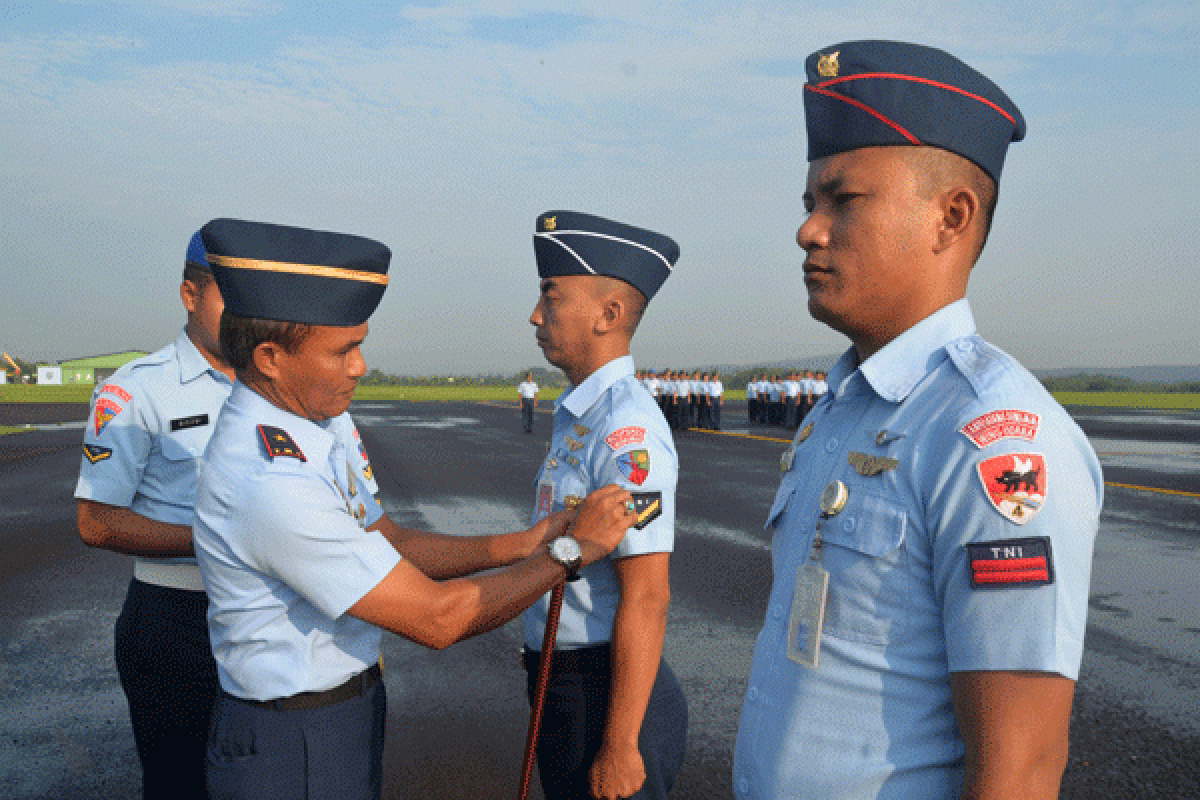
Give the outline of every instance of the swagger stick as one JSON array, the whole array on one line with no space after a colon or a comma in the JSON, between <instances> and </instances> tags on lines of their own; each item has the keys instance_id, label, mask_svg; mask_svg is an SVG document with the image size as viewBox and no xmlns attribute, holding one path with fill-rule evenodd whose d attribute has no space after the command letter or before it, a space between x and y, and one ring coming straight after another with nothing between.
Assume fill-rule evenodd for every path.
<instances>
[{"instance_id":1,"label":"swagger stick","mask_svg":"<svg viewBox=\"0 0 1200 800\"><path fill-rule=\"evenodd\" d=\"M526 800L530 786L544 704L547 691L555 645L559 619L564 597L565 583L560 583L553 588L549 606L542 646L538 677L531 710L523 768L519 790L518 800Z\"/></svg>"}]
</instances>

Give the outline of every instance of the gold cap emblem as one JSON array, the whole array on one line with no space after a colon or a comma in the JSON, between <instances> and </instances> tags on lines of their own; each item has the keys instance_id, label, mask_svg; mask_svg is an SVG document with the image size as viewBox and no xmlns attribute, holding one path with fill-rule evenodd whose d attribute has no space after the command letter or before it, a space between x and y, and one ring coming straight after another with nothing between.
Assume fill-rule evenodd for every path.
<instances>
[{"instance_id":1,"label":"gold cap emblem","mask_svg":"<svg viewBox=\"0 0 1200 800\"><path fill-rule=\"evenodd\" d=\"M545 231L552 231L556 229L556 216L554 217L546 217L543 223Z\"/></svg>"},{"instance_id":2,"label":"gold cap emblem","mask_svg":"<svg viewBox=\"0 0 1200 800\"><path fill-rule=\"evenodd\" d=\"M821 77L829 78L836 77L839 72L838 58L840 51L836 51L830 54L819 56L817 67L818 72Z\"/></svg>"}]
</instances>

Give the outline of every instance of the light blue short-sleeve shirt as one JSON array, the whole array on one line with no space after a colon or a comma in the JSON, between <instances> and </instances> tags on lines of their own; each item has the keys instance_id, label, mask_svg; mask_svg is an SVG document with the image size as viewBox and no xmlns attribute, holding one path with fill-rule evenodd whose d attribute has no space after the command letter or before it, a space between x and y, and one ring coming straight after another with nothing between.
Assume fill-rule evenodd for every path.
<instances>
[{"instance_id":1,"label":"light blue short-sleeve shirt","mask_svg":"<svg viewBox=\"0 0 1200 800\"><path fill-rule=\"evenodd\" d=\"M345 421L313 422L280 409L243 384L237 383L218 420L196 497L195 547L209 602L209 630L222 690L237 697L265 701L335 687L378 661L381 629L344 613L388 575L401 557L380 533L365 530L383 515L353 462L356 444ZM269 452L265 439L276 434L259 426L284 432L282 439L274 438L275 456Z\"/></svg>"},{"instance_id":2,"label":"light blue short-sleeve shirt","mask_svg":"<svg viewBox=\"0 0 1200 800\"><path fill-rule=\"evenodd\" d=\"M183 331L174 342L156 352L128 363L95 388L85 429L82 461L74 497L129 509L146 518L170 524L192 525L193 502L205 450L220 411L234 384L228 377L211 366ZM146 560L195 564L192 557Z\"/></svg>"},{"instance_id":3,"label":"light blue short-sleeve shirt","mask_svg":"<svg viewBox=\"0 0 1200 800\"><path fill-rule=\"evenodd\" d=\"M734 754L734 789L738 798L902 798L959 796L965 749L954 718L949 673L974 670L1045 671L1076 679L1082 654L1092 553L1104 491L1099 464L1083 433L1031 374L978 336L965 299L929 316L860 365L852 348L829 374L831 390L816 403L782 462L785 471L766 524L774 530L772 545L774 580L763 628L758 636ZM789 657L788 638L798 572L809 560L818 523L821 529L820 565L830 573L818 667L810 668ZM820 495L837 480L847 489L845 509L822 520ZM799 642L808 634L808 623L798 621Z\"/></svg>"},{"instance_id":4,"label":"light blue short-sleeve shirt","mask_svg":"<svg viewBox=\"0 0 1200 800\"><path fill-rule=\"evenodd\" d=\"M619 586L612 560L673 550L678 461L670 431L652 396L635 380L633 358L626 355L610 362L556 400L553 435L547 456L535 479L536 499L533 521L583 499L594 490L613 483L635 492L662 492L662 514L641 530L631 528L612 554L580 570L580 580L567 583L556 643L557 649L572 649L610 642L619 599ZM526 646L541 650L550 597L548 592L524 614Z\"/></svg>"}]
</instances>

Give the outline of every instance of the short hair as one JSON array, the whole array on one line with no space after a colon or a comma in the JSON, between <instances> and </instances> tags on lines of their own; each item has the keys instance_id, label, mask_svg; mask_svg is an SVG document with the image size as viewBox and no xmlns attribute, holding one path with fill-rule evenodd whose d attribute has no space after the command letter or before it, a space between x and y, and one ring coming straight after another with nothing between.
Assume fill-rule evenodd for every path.
<instances>
[{"instance_id":1,"label":"short hair","mask_svg":"<svg viewBox=\"0 0 1200 800\"><path fill-rule=\"evenodd\" d=\"M980 201L981 233L978 248L974 255L977 260L984 247L991 229L995 209L998 199L998 185L989 174L970 160L944 149L928 146L907 148L910 152L909 164L922 176L921 193L930 198L937 192L954 185L965 185L974 191Z\"/></svg>"},{"instance_id":2,"label":"short hair","mask_svg":"<svg viewBox=\"0 0 1200 800\"><path fill-rule=\"evenodd\" d=\"M185 261L185 266L183 272L183 281L193 283L197 290L203 291L214 279L211 272L207 269L192 261Z\"/></svg>"},{"instance_id":3,"label":"short hair","mask_svg":"<svg viewBox=\"0 0 1200 800\"><path fill-rule=\"evenodd\" d=\"M313 326L303 323L280 321L238 316L226 310L221 313L219 336L221 353L228 363L239 373L253 368L253 353L260 344L269 342L277 344L289 353L295 353L312 331Z\"/></svg>"},{"instance_id":4,"label":"short hair","mask_svg":"<svg viewBox=\"0 0 1200 800\"><path fill-rule=\"evenodd\" d=\"M632 336L640 322L648 303L646 296L638 289L631 284L621 279L608 276L598 276L603 280L596 282L603 286L603 291L617 293L623 302L628 320L627 332Z\"/></svg>"}]
</instances>

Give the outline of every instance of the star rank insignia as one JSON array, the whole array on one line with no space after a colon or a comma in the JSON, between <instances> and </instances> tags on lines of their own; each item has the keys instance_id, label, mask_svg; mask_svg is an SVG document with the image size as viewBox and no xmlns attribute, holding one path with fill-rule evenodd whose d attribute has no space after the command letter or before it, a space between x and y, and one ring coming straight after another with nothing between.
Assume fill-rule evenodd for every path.
<instances>
[{"instance_id":1,"label":"star rank insignia","mask_svg":"<svg viewBox=\"0 0 1200 800\"><path fill-rule=\"evenodd\" d=\"M298 446L286 431L277 427L265 425L258 425L257 429L261 439L266 447L267 453L272 459L279 457L291 457L306 463L306 458Z\"/></svg>"}]
</instances>

